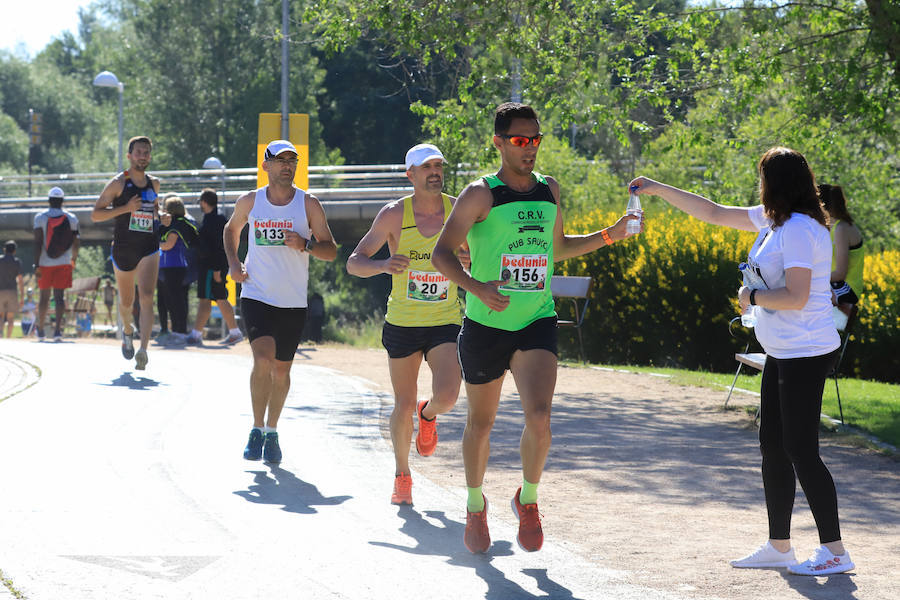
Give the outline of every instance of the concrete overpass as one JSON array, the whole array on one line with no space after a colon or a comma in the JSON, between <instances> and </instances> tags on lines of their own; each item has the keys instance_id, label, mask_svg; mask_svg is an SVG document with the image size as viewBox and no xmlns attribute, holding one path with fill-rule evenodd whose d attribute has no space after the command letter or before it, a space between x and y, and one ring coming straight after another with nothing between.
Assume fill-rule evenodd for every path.
<instances>
[{"instance_id":1,"label":"concrete overpass","mask_svg":"<svg viewBox=\"0 0 900 600\"><path fill-rule=\"evenodd\" d=\"M27 265L32 263L33 216L47 207L46 194L52 186L61 186L67 194L65 207L79 218L83 244L106 242L112 239L112 221L95 224L90 219L91 210L104 185L113 177L114 173L83 173L0 177L0 240L14 239L19 245L18 254ZM363 235L380 209L389 201L409 194L412 190L402 164L310 166L310 192L321 200L336 240L341 244L355 244ZM238 168L234 169L207 169L151 172L162 180L161 192L175 192L184 199L190 213L199 220L202 216L196 200L202 188L211 187L219 192L220 211L230 217L236 199L256 186L256 168Z\"/></svg>"}]
</instances>

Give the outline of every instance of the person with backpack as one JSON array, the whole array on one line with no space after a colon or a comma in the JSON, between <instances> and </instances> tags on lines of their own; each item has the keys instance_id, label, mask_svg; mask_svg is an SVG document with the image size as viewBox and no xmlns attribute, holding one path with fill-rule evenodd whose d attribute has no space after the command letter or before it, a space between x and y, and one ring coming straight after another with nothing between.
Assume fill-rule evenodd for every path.
<instances>
[{"instance_id":1,"label":"person with backpack","mask_svg":"<svg viewBox=\"0 0 900 600\"><path fill-rule=\"evenodd\" d=\"M64 192L60 187L54 187L50 190L48 198L49 208L34 217L34 233L35 255L39 260L34 266L40 292L38 307L37 335L39 340L44 339L44 323L49 306L50 292L53 291L56 317L54 335L54 341L62 340L62 329L65 306L64 291L72 286L72 277L80 245L78 219L73 213L63 210Z\"/></svg>"}]
</instances>

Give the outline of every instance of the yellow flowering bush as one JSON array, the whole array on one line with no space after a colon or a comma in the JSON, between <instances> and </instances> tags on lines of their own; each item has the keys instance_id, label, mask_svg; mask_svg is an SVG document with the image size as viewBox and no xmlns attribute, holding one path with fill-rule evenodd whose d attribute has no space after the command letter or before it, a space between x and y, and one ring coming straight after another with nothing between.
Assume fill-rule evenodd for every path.
<instances>
[{"instance_id":1,"label":"yellow flowering bush","mask_svg":"<svg viewBox=\"0 0 900 600\"><path fill-rule=\"evenodd\" d=\"M745 259L756 234L709 225L676 210L645 210L645 233L555 266L559 274L593 276L594 282L591 303L583 331L587 358L594 362L670 366L726 372L734 369L734 351L742 350L745 340L730 337L727 323L738 314L737 291L741 284L737 265ZM900 285L894 265L900 264L900 253L894 251L866 257L866 288L856 334L859 341L851 357L855 376L891 381L897 381L896 352L900 322L898 303ZM596 209L567 224L569 233L588 233L613 224L622 213ZM571 353L578 345L570 341L571 331L563 329L561 348Z\"/></svg>"},{"instance_id":2,"label":"yellow flowering bush","mask_svg":"<svg viewBox=\"0 0 900 600\"><path fill-rule=\"evenodd\" d=\"M900 359L897 354L900 349L900 274L897 269L900 264L900 251L888 250L866 256L864 264L864 289L860 299L858 322L854 328L845 358L846 372L855 377L900 382Z\"/></svg>"}]
</instances>

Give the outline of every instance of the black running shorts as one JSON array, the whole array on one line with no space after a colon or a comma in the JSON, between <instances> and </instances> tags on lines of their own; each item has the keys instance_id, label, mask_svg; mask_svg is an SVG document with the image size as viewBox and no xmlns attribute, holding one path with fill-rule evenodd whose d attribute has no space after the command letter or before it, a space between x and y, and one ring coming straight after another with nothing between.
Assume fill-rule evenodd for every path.
<instances>
[{"instance_id":1,"label":"black running shorts","mask_svg":"<svg viewBox=\"0 0 900 600\"><path fill-rule=\"evenodd\" d=\"M282 361L292 361L299 345L306 318L307 308L278 308L259 301L247 298L241 298L241 313L251 345L255 339L262 337L273 337L276 344L276 359Z\"/></svg>"},{"instance_id":2,"label":"black running shorts","mask_svg":"<svg viewBox=\"0 0 900 600\"><path fill-rule=\"evenodd\" d=\"M481 384L490 382L502 376L509 367L510 361L514 353L519 350L543 349L558 355L557 340L558 336L557 317L553 316L536 320L521 330L511 331L489 327L465 318L458 339L458 353L464 381L473 384Z\"/></svg>"},{"instance_id":3,"label":"black running shorts","mask_svg":"<svg viewBox=\"0 0 900 600\"><path fill-rule=\"evenodd\" d=\"M220 275L220 281L215 281L214 274L217 270L209 268L200 263L198 270L197 291L197 297L200 299L219 300L226 299L228 295L226 284L227 269L218 271Z\"/></svg>"},{"instance_id":4,"label":"black running shorts","mask_svg":"<svg viewBox=\"0 0 900 600\"><path fill-rule=\"evenodd\" d=\"M159 242L155 235L147 234L125 241L113 242L111 255L114 266L119 270L125 272L134 270L143 258L159 252Z\"/></svg>"},{"instance_id":5,"label":"black running shorts","mask_svg":"<svg viewBox=\"0 0 900 600\"><path fill-rule=\"evenodd\" d=\"M385 322L382 335L382 343L387 351L390 358L405 358L419 351L426 355L433 348L445 343L456 343L460 329L459 325L454 324L420 327L408 327L396 326Z\"/></svg>"}]
</instances>

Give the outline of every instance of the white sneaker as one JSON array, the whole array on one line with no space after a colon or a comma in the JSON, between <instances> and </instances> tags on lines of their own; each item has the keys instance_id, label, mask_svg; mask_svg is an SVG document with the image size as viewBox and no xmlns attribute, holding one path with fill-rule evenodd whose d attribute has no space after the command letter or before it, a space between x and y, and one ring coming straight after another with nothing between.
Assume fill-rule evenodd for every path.
<instances>
[{"instance_id":1,"label":"white sneaker","mask_svg":"<svg viewBox=\"0 0 900 600\"><path fill-rule=\"evenodd\" d=\"M816 576L843 573L854 569L855 567L847 552L842 555L835 555L824 545L817 548L810 559L796 565L788 567L788 571L793 574L800 575Z\"/></svg>"},{"instance_id":2,"label":"white sneaker","mask_svg":"<svg viewBox=\"0 0 900 600\"><path fill-rule=\"evenodd\" d=\"M786 552L780 552L773 547L768 540L764 545L752 553L742 558L730 561L731 565L736 568L765 568L788 567L798 564L792 548Z\"/></svg>"}]
</instances>

